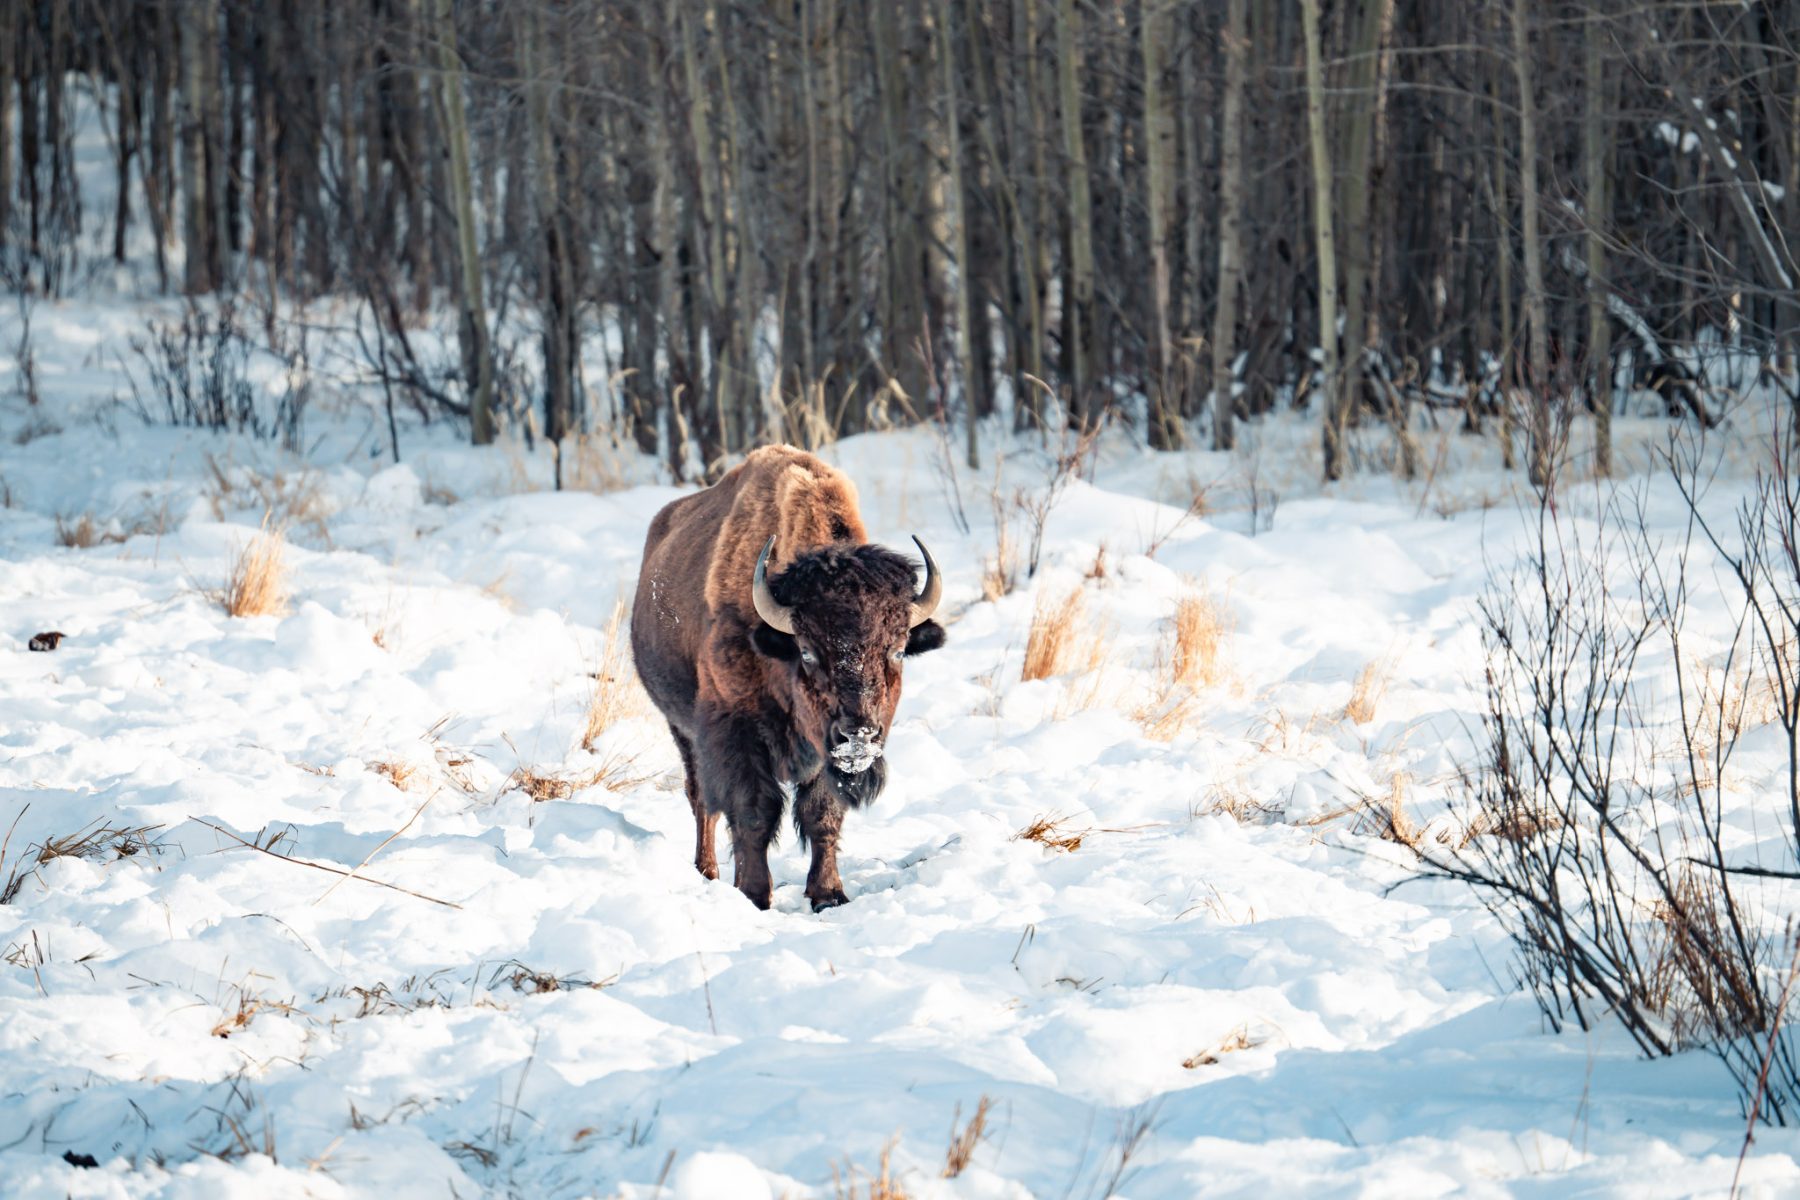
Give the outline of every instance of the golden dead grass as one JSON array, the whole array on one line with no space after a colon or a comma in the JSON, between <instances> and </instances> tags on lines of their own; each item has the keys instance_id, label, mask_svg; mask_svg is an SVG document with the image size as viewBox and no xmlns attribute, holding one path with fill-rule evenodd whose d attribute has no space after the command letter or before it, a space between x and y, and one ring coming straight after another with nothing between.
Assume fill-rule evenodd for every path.
<instances>
[{"instance_id":1,"label":"golden dead grass","mask_svg":"<svg viewBox=\"0 0 1800 1200\"><path fill-rule=\"evenodd\" d=\"M1003 514L996 517L996 546L994 554L984 560L981 581L982 596L985 601L993 602L1011 593L1016 586L1018 573L1017 556L1009 526Z\"/></svg>"},{"instance_id":2,"label":"golden dead grass","mask_svg":"<svg viewBox=\"0 0 1800 1200\"><path fill-rule=\"evenodd\" d=\"M891 1140L881 1152L876 1173L871 1175L847 1160L841 1170L834 1162L832 1169L835 1200L912 1200L893 1167L891 1158L895 1143Z\"/></svg>"},{"instance_id":3,"label":"golden dead grass","mask_svg":"<svg viewBox=\"0 0 1800 1200\"><path fill-rule=\"evenodd\" d=\"M54 518L58 544L68 548L89 549L104 542L124 540L117 536L106 533L95 521L92 515L84 512L77 519L59 515Z\"/></svg>"},{"instance_id":4,"label":"golden dead grass","mask_svg":"<svg viewBox=\"0 0 1800 1200\"><path fill-rule=\"evenodd\" d=\"M616 602L606 628L599 660L591 673L592 683L580 741L582 748L591 750L599 737L619 722L646 714L649 710L648 698L636 674L627 635L625 602L621 599Z\"/></svg>"},{"instance_id":5,"label":"golden dead grass","mask_svg":"<svg viewBox=\"0 0 1800 1200\"><path fill-rule=\"evenodd\" d=\"M400 791L410 791L419 780L418 768L412 764L398 759L378 761L368 764L370 770L386 778Z\"/></svg>"},{"instance_id":6,"label":"golden dead grass","mask_svg":"<svg viewBox=\"0 0 1800 1200\"><path fill-rule=\"evenodd\" d=\"M947 1148L942 1178L956 1178L964 1171L972 1159L974 1152L985 1136L987 1119L991 1106L991 1099L985 1094L979 1098L976 1109L966 1125L958 1131L957 1122L960 1117L960 1105L953 1116L950 1140Z\"/></svg>"},{"instance_id":7,"label":"golden dead grass","mask_svg":"<svg viewBox=\"0 0 1800 1200\"><path fill-rule=\"evenodd\" d=\"M1065 852L1072 852L1080 848L1085 837L1092 833L1092 829L1072 829L1071 818L1060 814L1053 813L1045 815L1040 815L1016 834L1012 840L1025 840L1037 842L1049 849Z\"/></svg>"},{"instance_id":8,"label":"golden dead grass","mask_svg":"<svg viewBox=\"0 0 1800 1200\"><path fill-rule=\"evenodd\" d=\"M331 507L323 486L323 476L309 468L293 473L277 469L264 473L253 466L240 469L229 461L223 464L209 454L205 458L211 480L204 493L216 518L223 520L227 510L260 509L266 514L265 520L280 527L303 526L320 541L329 544L328 519Z\"/></svg>"},{"instance_id":9,"label":"golden dead grass","mask_svg":"<svg viewBox=\"0 0 1800 1200\"><path fill-rule=\"evenodd\" d=\"M1029 627L1021 675L1023 681L1046 679L1078 671L1096 672L1104 665L1110 640L1106 632L1092 627L1085 619L1085 604L1082 592L1079 587L1057 600L1046 593L1040 594Z\"/></svg>"},{"instance_id":10,"label":"golden dead grass","mask_svg":"<svg viewBox=\"0 0 1800 1200\"><path fill-rule=\"evenodd\" d=\"M1183 1061L1182 1067L1192 1070L1205 1066L1217 1065L1225 1055L1253 1048L1261 1044L1264 1039L1252 1037L1246 1025L1241 1025L1215 1045L1197 1052Z\"/></svg>"},{"instance_id":11,"label":"golden dead grass","mask_svg":"<svg viewBox=\"0 0 1800 1200\"><path fill-rule=\"evenodd\" d=\"M1229 613L1214 597L1196 590L1187 590L1178 598L1169 635L1168 674L1172 682L1188 687L1211 686L1223 678L1224 671L1220 651L1231 627Z\"/></svg>"},{"instance_id":12,"label":"golden dead grass","mask_svg":"<svg viewBox=\"0 0 1800 1200\"><path fill-rule=\"evenodd\" d=\"M1392 676L1394 665L1393 658L1384 656L1365 665L1354 682L1351 695L1344 708L1344 716L1355 724L1366 724L1374 719Z\"/></svg>"},{"instance_id":13,"label":"golden dead grass","mask_svg":"<svg viewBox=\"0 0 1800 1200\"><path fill-rule=\"evenodd\" d=\"M1233 628L1229 611L1219 599L1190 585L1179 596L1156 657L1155 680L1148 699L1131 714L1149 737L1164 741L1172 739L1196 718L1200 709L1197 690L1223 683L1229 676L1222 650Z\"/></svg>"},{"instance_id":14,"label":"golden dead grass","mask_svg":"<svg viewBox=\"0 0 1800 1200\"><path fill-rule=\"evenodd\" d=\"M1216 789L1203 800L1190 805L1190 818L1219 814L1225 815L1240 823L1262 823L1280 814L1282 805L1256 799L1248 790L1237 784Z\"/></svg>"},{"instance_id":15,"label":"golden dead grass","mask_svg":"<svg viewBox=\"0 0 1800 1200\"><path fill-rule=\"evenodd\" d=\"M1426 832L1412 819L1404 806L1410 779L1405 773L1397 772L1390 780L1388 791L1384 796L1365 799L1364 824L1372 824L1375 832L1384 839L1406 847L1417 853L1423 850Z\"/></svg>"},{"instance_id":16,"label":"golden dead grass","mask_svg":"<svg viewBox=\"0 0 1800 1200\"><path fill-rule=\"evenodd\" d=\"M213 593L213 597L230 617L279 615L287 611L289 596L289 568L286 558L286 540L280 528L271 529L265 520L264 527L235 555L224 587Z\"/></svg>"},{"instance_id":17,"label":"golden dead grass","mask_svg":"<svg viewBox=\"0 0 1800 1200\"><path fill-rule=\"evenodd\" d=\"M614 792L626 791L650 781L656 775L638 768L636 754L618 754L607 757L596 768L574 773L548 772L526 767L518 767L507 779L506 788L523 791L534 803L569 799L579 792L595 787Z\"/></svg>"},{"instance_id":18,"label":"golden dead grass","mask_svg":"<svg viewBox=\"0 0 1800 1200\"><path fill-rule=\"evenodd\" d=\"M631 453L610 434L588 433L567 437L556 449L560 462L562 486L566 490L603 494L622 490L630 485L627 468Z\"/></svg>"}]
</instances>

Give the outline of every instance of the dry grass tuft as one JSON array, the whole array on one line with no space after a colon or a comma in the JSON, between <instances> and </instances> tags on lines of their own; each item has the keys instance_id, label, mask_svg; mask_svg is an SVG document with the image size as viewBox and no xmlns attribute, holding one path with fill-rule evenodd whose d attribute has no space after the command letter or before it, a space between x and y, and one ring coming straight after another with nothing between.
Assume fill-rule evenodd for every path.
<instances>
[{"instance_id":1,"label":"dry grass tuft","mask_svg":"<svg viewBox=\"0 0 1800 1200\"><path fill-rule=\"evenodd\" d=\"M1344 716L1355 724L1366 724L1373 720L1387 689L1393 670L1394 664L1391 658L1385 657L1369 662L1360 672L1354 684L1350 698L1344 707Z\"/></svg>"},{"instance_id":2,"label":"dry grass tuft","mask_svg":"<svg viewBox=\"0 0 1800 1200\"><path fill-rule=\"evenodd\" d=\"M1231 628L1230 617L1222 605L1213 598L1196 590L1187 590L1178 598L1169 636L1168 673L1173 683L1189 687L1212 686L1223 677L1220 649Z\"/></svg>"},{"instance_id":3,"label":"dry grass tuft","mask_svg":"<svg viewBox=\"0 0 1800 1200\"><path fill-rule=\"evenodd\" d=\"M62 857L97 860L110 857L114 860L160 852L163 845L152 837L162 826L111 827L98 820L76 832L60 837L51 837L34 847L36 864L43 865Z\"/></svg>"},{"instance_id":4,"label":"dry grass tuft","mask_svg":"<svg viewBox=\"0 0 1800 1200\"><path fill-rule=\"evenodd\" d=\"M1221 602L1191 586L1180 595L1156 659L1157 683L1150 699L1138 707L1133 715L1148 736L1157 740L1170 740L1193 721L1200 707L1195 690L1222 682L1227 674L1221 651L1231 629L1231 617Z\"/></svg>"},{"instance_id":5,"label":"dry grass tuft","mask_svg":"<svg viewBox=\"0 0 1800 1200\"><path fill-rule=\"evenodd\" d=\"M213 593L213 597L231 617L279 615L287 611L289 594L285 536L280 528L271 529L266 519L263 528L235 556L224 587Z\"/></svg>"},{"instance_id":6,"label":"dry grass tuft","mask_svg":"<svg viewBox=\"0 0 1800 1200\"><path fill-rule=\"evenodd\" d=\"M1091 828L1077 830L1071 829L1071 818L1055 813L1038 816L1012 839L1034 841L1050 849L1066 852L1072 852L1080 848L1085 838L1095 831Z\"/></svg>"},{"instance_id":7,"label":"dry grass tuft","mask_svg":"<svg viewBox=\"0 0 1800 1200\"><path fill-rule=\"evenodd\" d=\"M383 760L368 764L370 770L385 777L400 791L410 791L415 783L419 781L419 772L416 765L399 760Z\"/></svg>"},{"instance_id":8,"label":"dry grass tuft","mask_svg":"<svg viewBox=\"0 0 1800 1200\"><path fill-rule=\"evenodd\" d=\"M331 506L324 490L322 476L310 469L293 474L278 470L265 475L250 467L239 468L229 462L223 465L209 454L205 458L212 480L205 494L216 518L223 520L228 510L263 510L266 523L273 523L280 527L303 526L322 543L330 543L327 520L331 513Z\"/></svg>"},{"instance_id":9,"label":"dry grass tuft","mask_svg":"<svg viewBox=\"0 0 1800 1200\"><path fill-rule=\"evenodd\" d=\"M86 549L108 542L116 542L124 539L104 532L90 514L83 512L78 519L71 519L61 515L55 517L55 526L58 543L64 547Z\"/></svg>"},{"instance_id":10,"label":"dry grass tuft","mask_svg":"<svg viewBox=\"0 0 1800 1200\"><path fill-rule=\"evenodd\" d=\"M1103 581L1109 577L1111 568L1108 562L1106 545L1103 540L1097 548L1094 560L1083 574L1085 579L1098 582Z\"/></svg>"},{"instance_id":11,"label":"dry grass tuft","mask_svg":"<svg viewBox=\"0 0 1800 1200\"><path fill-rule=\"evenodd\" d=\"M1028 633L1021 676L1023 681L1045 679L1077 671L1098 671L1105 661L1108 637L1088 627L1083 618L1086 603L1079 587L1059 600L1052 600L1047 593L1041 594L1035 607Z\"/></svg>"},{"instance_id":12,"label":"dry grass tuft","mask_svg":"<svg viewBox=\"0 0 1800 1200\"><path fill-rule=\"evenodd\" d=\"M524 792L534 802L542 802L569 799L578 788L576 781L569 777L552 774L539 774L523 766L514 771L508 780L508 786Z\"/></svg>"},{"instance_id":13,"label":"dry grass tuft","mask_svg":"<svg viewBox=\"0 0 1800 1200\"><path fill-rule=\"evenodd\" d=\"M1247 1026L1240 1026L1215 1046L1198 1052L1183 1061L1182 1066L1190 1070L1205 1066L1217 1065L1225 1055L1253 1048L1261 1044L1263 1039L1251 1037Z\"/></svg>"},{"instance_id":14,"label":"dry grass tuft","mask_svg":"<svg viewBox=\"0 0 1800 1200\"><path fill-rule=\"evenodd\" d=\"M985 1136L987 1119L991 1106L991 1099L985 1094L980 1097L975 1111L965 1126L959 1131L956 1124L960 1116L960 1104L953 1116L950 1139L946 1154L942 1178L957 1178L971 1161L974 1152Z\"/></svg>"},{"instance_id":15,"label":"dry grass tuft","mask_svg":"<svg viewBox=\"0 0 1800 1200\"><path fill-rule=\"evenodd\" d=\"M1266 823L1282 813L1282 805L1256 799L1247 792L1236 786L1216 790L1204 800L1190 806L1190 818L1220 814L1229 816L1240 823Z\"/></svg>"},{"instance_id":16,"label":"dry grass tuft","mask_svg":"<svg viewBox=\"0 0 1800 1200\"><path fill-rule=\"evenodd\" d=\"M70 834L48 837L43 842L32 844L6 868L12 833L23 813L22 808L0 843L0 871L5 875L0 881L0 906L14 901L28 878L37 878L37 869L59 858L73 858L91 861L116 860L161 853L165 846L154 836L162 826L111 826L98 819Z\"/></svg>"},{"instance_id":17,"label":"dry grass tuft","mask_svg":"<svg viewBox=\"0 0 1800 1200\"><path fill-rule=\"evenodd\" d=\"M837 1165L833 1163L834 1200L910 1200L910 1196L893 1170L891 1157L895 1142L891 1141L882 1149L876 1174L868 1175L847 1159L841 1173Z\"/></svg>"},{"instance_id":18,"label":"dry grass tuft","mask_svg":"<svg viewBox=\"0 0 1800 1200\"><path fill-rule=\"evenodd\" d=\"M601 735L621 721L645 714L648 710L648 699L636 674L626 633L626 606L622 599L617 601L605 632L605 641L600 660L591 674L593 682L580 741L582 748L590 750Z\"/></svg>"},{"instance_id":19,"label":"dry grass tuft","mask_svg":"<svg viewBox=\"0 0 1800 1200\"><path fill-rule=\"evenodd\" d=\"M532 995L564 991L605 988L618 979L617 973L599 981L576 976L559 977L550 972L536 970L517 960L511 960L498 967L489 980L490 990L504 982L516 992Z\"/></svg>"},{"instance_id":20,"label":"dry grass tuft","mask_svg":"<svg viewBox=\"0 0 1800 1200\"><path fill-rule=\"evenodd\" d=\"M559 458L562 489L602 494L620 491L629 486L628 467L631 453L610 434L590 433L568 437L555 449Z\"/></svg>"},{"instance_id":21,"label":"dry grass tuft","mask_svg":"<svg viewBox=\"0 0 1800 1200\"><path fill-rule=\"evenodd\" d=\"M993 602L1011 593L1017 585L1018 577L1017 552L1013 544L1009 526L1001 513L997 511L996 540L995 554L984 560L981 581L982 596L985 601Z\"/></svg>"},{"instance_id":22,"label":"dry grass tuft","mask_svg":"<svg viewBox=\"0 0 1800 1200\"><path fill-rule=\"evenodd\" d=\"M524 792L533 803L568 800L581 791L595 787L614 792L623 792L650 781L655 775L637 769L635 755L621 754L608 757L598 767L576 774L542 772L520 766L507 778L506 788Z\"/></svg>"},{"instance_id":23,"label":"dry grass tuft","mask_svg":"<svg viewBox=\"0 0 1800 1200\"><path fill-rule=\"evenodd\" d=\"M1422 852L1426 841L1424 830L1414 822L1405 809L1406 792L1410 779L1403 773L1397 773L1392 777L1385 797L1363 797L1362 814L1358 823L1358 832L1373 832L1384 839L1406 847L1417 853Z\"/></svg>"}]
</instances>

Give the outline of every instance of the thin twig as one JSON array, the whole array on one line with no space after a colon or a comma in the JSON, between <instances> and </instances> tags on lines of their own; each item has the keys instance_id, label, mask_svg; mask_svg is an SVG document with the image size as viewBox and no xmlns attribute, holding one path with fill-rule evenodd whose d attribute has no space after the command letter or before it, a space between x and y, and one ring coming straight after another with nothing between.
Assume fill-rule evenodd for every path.
<instances>
[{"instance_id":1,"label":"thin twig","mask_svg":"<svg viewBox=\"0 0 1800 1200\"><path fill-rule=\"evenodd\" d=\"M359 873L369 862L394 840L409 829L438 793L436 787L414 811L405 823L385 839L348 873L334 883L312 903L316 905L324 901L347 880L354 878L362 878Z\"/></svg>"},{"instance_id":2,"label":"thin twig","mask_svg":"<svg viewBox=\"0 0 1800 1200\"><path fill-rule=\"evenodd\" d=\"M1754 1091L1751 1098L1745 1133L1735 1168L1730 1194L1734 1199L1737 1194L1741 1173L1749 1149L1754 1140L1754 1131L1767 1090L1769 1073L1782 1026L1782 1021L1800 964L1800 931L1792 934L1794 948L1772 1016L1768 1044L1763 1056Z\"/></svg>"},{"instance_id":3,"label":"thin twig","mask_svg":"<svg viewBox=\"0 0 1800 1200\"><path fill-rule=\"evenodd\" d=\"M279 853L244 839L232 831L214 823L197 818L190 818L200 824L223 834L244 847L283 861L348 877L444 906L460 910L461 905L387 882L321 863Z\"/></svg>"}]
</instances>

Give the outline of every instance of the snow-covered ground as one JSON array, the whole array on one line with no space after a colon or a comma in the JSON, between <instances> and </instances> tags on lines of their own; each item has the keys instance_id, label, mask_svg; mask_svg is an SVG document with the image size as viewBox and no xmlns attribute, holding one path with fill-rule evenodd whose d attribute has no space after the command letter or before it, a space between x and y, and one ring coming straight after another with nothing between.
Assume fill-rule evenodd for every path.
<instances>
[{"instance_id":1,"label":"snow-covered ground","mask_svg":"<svg viewBox=\"0 0 1800 1200\"><path fill-rule=\"evenodd\" d=\"M1724 1194L1745 1132L1730 1079L1708 1056L1645 1063L1616 1028L1552 1036L1511 980L1505 935L1463 887L1415 881L1416 861L1359 811L1399 789L1417 821L1438 821L1480 721L1478 597L1490 567L1515 555L1520 505L1485 442L1428 432L1429 485L1372 474L1320 496L1308 425L1275 420L1237 454L1150 455L1114 435L1051 512L1041 571L996 602L980 590L995 541L989 494L1042 484L1044 455L1030 442L988 444L989 470L946 481L930 434L868 435L825 452L857 479L874 536L895 546L921 534L946 570L950 645L909 665L886 794L848 822L842 858L850 905L814 916L801 895L805 860L784 842L772 912L696 875L674 749L653 713L639 711L579 746L615 602L631 594L645 524L679 489L650 482L604 494L542 491L549 463L515 445L473 452L444 427L402 426L402 464L362 403L320 386L301 455L241 439L142 425L119 367L145 306L45 301L33 315L39 405L0 397L0 824L12 828L4 868L28 869L0 916L0 1185L5 1196L864 1196L882 1160L908 1196L973 1198L1315 1194ZM1179 719L1153 729L1159 655L1180 595L1206 595L1225 617L1217 670ZM289 529L293 597L286 616L230 618L212 596L268 509ZM1101 653L1058 679L1019 681L1033 604L1078 589ZM1746 1195L1800 1190L1800 1139L1759 1131L1743 1175ZM132 829L131 848L36 859L51 838ZM986 1131L960 1175L944 1178L946 1146L987 1097ZM1344 712L1369 665L1385 682L1360 722ZM1756 420L1726 430L1728 463L1755 456ZM1040 818L1058 819L1067 850L1018 836ZM1660 425L1622 424L1629 463ZM26 639L52 629L68 635L53 652L28 652ZM1598 502L1585 483L1569 489L1571 513ZM350 880L243 845L360 874ZM18 344L17 316L0 321L0 347ZM87 516L93 545L63 546ZM1203 486L1211 509L1183 515Z\"/></svg>"},{"instance_id":2,"label":"snow-covered ground","mask_svg":"<svg viewBox=\"0 0 1800 1200\"><path fill-rule=\"evenodd\" d=\"M909 664L886 794L848 821L841 860L851 904L814 916L800 893L806 864L790 838L776 857L772 912L696 875L674 747L641 705L581 747L616 602L631 595L645 525L675 495L650 462L592 447L565 474L637 487L550 493L550 459L512 440L478 452L401 414L400 465L340 335L314 343L313 403L299 448L144 424L128 378L146 373L130 342L180 305L143 298L144 253L131 271L86 270L76 300L0 307L0 1196L866 1198L885 1160L890 1199L1324 1194L1725 1195L1745 1126L1726 1072L1701 1053L1645 1063L1616 1027L1553 1036L1512 980L1506 936L1464 887L1417 880L1417 860L1366 814L1395 799L1429 832L1449 826L1456 773L1476 760L1481 654L1475 599L1518 554L1521 502L1488 441L1422 428L1424 482L1400 485L1379 470L1381 430L1358 435L1365 472L1321 495L1313 425L1290 417L1247 428L1238 453L1149 454L1114 432L1050 513L1040 572L1000 600L982 599L999 495L1020 558L1049 456L1033 442L990 437L983 471L946 472L937 440L920 431L859 437L824 452L857 479L872 532L896 547L921 534L947 574L948 647ZM229 618L214 595L265 517L288 530L292 598L284 615ZM1079 588L1085 641L1062 676L1020 681L1033 606ZM1168 627L1181 597L1203 596L1221 617L1218 656L1196 689L1165 689ZM1800 1137L1760 1129L1741 1174L1745 1195L1800 1192ZM1715 436L1721 505L1767 447L1767 413L1748 404ZM1621 421L1619 462L1640 471L1663 424ZM946 1178L946 1151L986 1098L985 1130L958 1174ZM263 399L300 382L263 355L250 364ZM1648 484L1646 512L1672 532L1682 518L1666 484ZM1579 482L1561 500L1574 522L1606 498ZM87 127L80 152L103 181L105 144ZM356 314L326 306L308 317L341 330ZM1742 756L1747 791L1777 763Z\"/></svg>"}]
</instances>

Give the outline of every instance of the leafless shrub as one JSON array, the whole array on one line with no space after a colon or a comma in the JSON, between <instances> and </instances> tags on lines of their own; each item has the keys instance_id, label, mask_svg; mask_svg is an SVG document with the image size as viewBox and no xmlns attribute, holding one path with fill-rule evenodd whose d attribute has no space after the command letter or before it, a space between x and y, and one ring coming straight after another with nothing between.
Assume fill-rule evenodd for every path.
<instances>
[{"instance_id":1,"label":"leafless shrub","mask_svg":"<svg viewBox=\"0 0 1800 1200\"><path fill-rule=\"evenodd\" d=\"M1778 1031L1786 986L1778 966L1789 937L1778 916L1740 894L1745 878L1797 878L1787 864L1800 843L1800 676L1784 649L1800 612L1800 485L1779 454L1727 531L1713 524L1700 500L1701 458L1696 445L1672 440L1664 465L1688 505L1690 537L1702 537L1724 563L1737 591L1723 598L1737 617L1722 666L1726 679L1750 665L1756 682L1732 685L1741 696L1767 687L1790 765L1782 792L1753 802L1778 804L1790 840L1778 865L1744 857L1723 834L1725 776L1744 725L1743 706L1694 676L1686 619L1692 596L1720 597L1716 585L1690 580L1691 541L1662 545L1649 530L1643 505L1608 508L1591 536L1563 520L1549 500L1539 502L1533 547L1519 567L1493 581L1481 607L1487 652L1483 761L1469 785L1476 817L1455 852L1428 846L1423 857L1434 872L1471 882L1512 935L1520 975L1553 1027L1616 1019L1647 1056L1704 1046L1722 1060L1761 1119L1785 1125L1800 1111L1800 1049ZM1672 665L1678 721L1658 725L1659 695L1639 665L1651 653ZM1639 581L1634 598L1608 590L1611 574ZM1674 725L1674 782L1666 771L1669 723Z\"/></svg>"},{"instance_id":2,"label":"leafless shrub","mask_svg":"<svg viewBox=\"0 0 1800 1200\"><path fill-rule=\"evenodd\" d=\"M259 348L228 298L212 309L198 302L189 303L178 322L150 321L145 334L131 341L136 364L125 371L137 409L146 424L162 423L280 440L289 450L298 450L309 389L304 386L286 388L272 398L250 378L250 363Z\"/></svg>"},{"instance_id":3,"label":"leafless shrub","mask_svg":"<svg viewBox=\"0 0 1800 1200\"><path fill-rule=\"evenodd\" d=\"M36 357L31 325L38 298L29 287L19 286L13 289L19 315L20 333L15 352L17 376L17 392L31 408L40 405L40 396ZM18 444L27 444L22 440Z\"/></svg>"}]
</instances>

